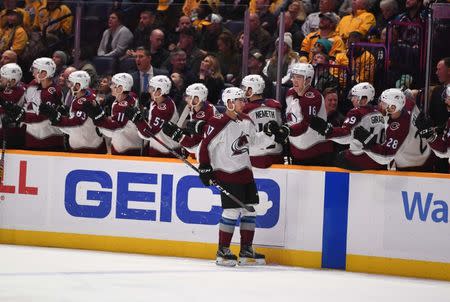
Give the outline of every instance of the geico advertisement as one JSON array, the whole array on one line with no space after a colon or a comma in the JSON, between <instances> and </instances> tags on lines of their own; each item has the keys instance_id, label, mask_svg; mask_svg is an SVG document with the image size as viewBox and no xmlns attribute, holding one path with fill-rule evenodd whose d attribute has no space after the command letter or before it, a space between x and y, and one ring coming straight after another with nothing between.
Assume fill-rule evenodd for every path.
<instances>
[{"instance_id":1,"label":"geico advertisement","mask_svg":"<svg viewBox=\"0 0 450 302\"><path fill-rule=\"evenodd\" d=\"M450 178L436 178L400 176L352 174L350 180L349 217L347 252L351 254L359 254L388 257L434 261L439 262L450 262L450 226L448 222L448 204L450 200Z\"/></svg>"},{"instance_id":2,"label":"geico advertisement","mask_svg":"<svg viewBox=\"0 0 450 302\"><path fill-rule=\"evenodd\" d=\"M188 241L217 242L218 225L222 210L220 206L220 191L214 187L204 187L195 172L181 163L121 160L110 159L11 155L7 156L6 178L1 187L1 197L2 216L12 215L0 221L2 228L119 236ZM257 208L258 213L255 243L259 244L284 246L285 212L285 202L284 197L286 177L284 170L272 170L269 178L259 178L255 175L261 203ZM234 240L239 243L239 230L237 225Z\"/></svg>"}]
</instances>

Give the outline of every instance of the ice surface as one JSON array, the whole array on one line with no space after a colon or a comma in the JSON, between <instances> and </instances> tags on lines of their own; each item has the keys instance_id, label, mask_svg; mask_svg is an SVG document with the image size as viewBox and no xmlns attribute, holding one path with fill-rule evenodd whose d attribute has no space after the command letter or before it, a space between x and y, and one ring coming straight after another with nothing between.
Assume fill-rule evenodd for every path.
<instances>
[{"instance_id":1,"label":"ice surface","mask_svg":"<svg viewBox=\"0 0 450 302\"><path fill-rule=\"evenodd\" d=\"M233 268L217 267L212 260L204 260L76 250L5 245L0 245L0 302L30 301L34 302L67 301L122 301L126 302L141 301L203 301L207 302L268 301L299 301L303 302L316 301L344 301L348 302L387 301L424 301L450 301L450 282L437 281L352 273L339 271L306 269L281 266L237 267Z\"/></svg>"}]
</instances>

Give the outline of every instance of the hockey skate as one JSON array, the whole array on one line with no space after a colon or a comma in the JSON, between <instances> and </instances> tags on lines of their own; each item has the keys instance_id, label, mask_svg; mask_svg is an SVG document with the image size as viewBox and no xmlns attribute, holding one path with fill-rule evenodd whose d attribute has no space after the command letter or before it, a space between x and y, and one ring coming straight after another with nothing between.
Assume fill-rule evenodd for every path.
<instances>
[{"instance_id":1,"label":"hockey skate","mask_svg":"<svg viewBox=\"0 0 450 302\"><path fill-rule=\"evenodd\" d=\"M254 251L252 246L242 246L239 255L239 260L238 264L243 266L248 265L264 265L266 264L265 257L263 254L257 253Z\"/></svg>"},{"instance_id":2,"label":"hockey skate","mask_svg":"<svg viewBox=\"0 0 450 302\"><path fill-rule=\"evenodd\" d=\"M237 258L231 251L229 247L221 246L220 246L217 252L216 257L216 264L222 266L226 266L231 267L236 266L237 262Z\"/></svg>"}]
</instances>

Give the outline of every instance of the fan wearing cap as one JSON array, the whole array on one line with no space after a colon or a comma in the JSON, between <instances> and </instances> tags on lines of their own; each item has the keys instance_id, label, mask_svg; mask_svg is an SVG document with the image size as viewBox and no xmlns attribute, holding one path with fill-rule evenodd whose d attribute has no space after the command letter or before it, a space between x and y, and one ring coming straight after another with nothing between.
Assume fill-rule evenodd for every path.
<instances>
[{"instance_id":1,"label":"fan wearing cap","mask_svg":"<svg viewBox=\"0 0 450 302\"><path fill-rule=\"evenodd\" d=\"M131 75L127 73L117 73L111 79L111 95L115 98L111 106L111 115L107 117L99 105L93 102L88 103L88 105L94 105L88 107L88 114L93 120L95 124L99 129L101 133L107 137L111 138L111 154L116 155L122 155L137 156L142 155L144 145L142 140L137 133L137 129L134 123L126 114L127 108L136 108L138 102L135 94L131 91L133 84L133 79Z\"/></svg>"},{"instance_id":2,"label":"fan wearing cap","mask_svg":"<svg viewBox=\"0 0 450 302\"><path fill-rule=\"evenodd\" d=\"M319 27L320 19L319 15L322 14L329 12L334 12L336 9L338 2L337 0L320 0L319 3L319 10L320 11L311 13L307 16L305 21L302 25L302 32L305 37L309 35L309 34L318 30L319 30Z\"/></svg>"},{"instance_id":3,"label":"fan wearing cap","mask_svg":"<svg viewBox=\"0 0 450 302\"><path fill-rule=\"evenodd\" d=\"M230 31L223 26L223 19L220 15L212 13L212 14L208 15L204 21L204 25L201 29L200 41L199 42L199 47L209 53L213 52L214 53L218 52L218 48L217 44L218 38L224 31L232 35Z\"/></svg>"},{"instance_id":4,"label":"fan wearing cap","mask_svg":"<svg viewBox=\"0 0 450 302\"><path fill-rule=\"evenodd\" d=\"M335 57L337 53L343 52L347 51L346 50L345 44L342 39L335 31L337 25L339 21L339 17L335 13L332 12L322 13L318 16L320 17L319 30L309 34L303 39L300 51L300 62L307 62L311 61L314 54L313 51L315 45L319 40L324 39L328 40L330 42L331 46L327 54L332 57Z\"/></svg>"},{"instance_id":5,"label":"fan wearing cap","mask_svg":"<svg viewBox=\"0 0 450 302\"><path fill-rule=\"evenodd\" d=\"M429 156L429 149L426 143L422 146L427 153L421 157L411 156L410 148L421 148L415 142L417 139L416 135L418 130L413 120L412 114L405 109L406 98L403 92L399 89L395 88L384 90L380 97L380 107L382 112L387 118L385 137L383 142L377 142L375 135L362 127L357 127L353 134L354 138L360 141L364 147L364 151L374 163L381 165L389 165L389 169L397 169L396 165L401 165L403 171L431 171L432 163L426 161Z\"/></svg>"},{"instance_id":6,"label":"fan wearing cap","mask_svg":"<svg viewBox=\"0 0 450 302\"><path fill-rule=\"evenodd\" d=\"M26 89L25 85L21 82L22 72L20 66L15 63L9 63L4 65L0 69L0 105L1 129L0 138L3 138L3 128L8 128L5 134L6 134L8 148L22 148L25 135L24 128L22 128L17 123L11 122L11 120L6 117L6 110L14 105L22 108L24 101L24 94Z\"/></svg>"},{"instance_id":7,"label":"fan wearing cap","mask_svg":"<svg viewBox=\"0 0 450 302\"><path fill-rule=\"evenodd\" d=\"M74 71L68 76L67 84L70 89L74 99L70 105L70 116L64 116L53 107L42 102L39 108L41 114L47 115L54 126L59 128L64 133L69 135L68 141L69 147L71 152L82 153L90 153L105 154L107 150L105 142L103 138L97 131L93 121L87 114L86 108L89 108L86 103L94 103L96 98L93 90L89 88L90 78L89 74L84 71Z\"/></svg>"},{"instance_id":8,"label":"fan wearing cap","mask_svg":"<svg viewBox=\"0 0 450 302\"><path fill-rule=\"evenodd\" d=\"M28 86L25 92L24 97L25 102L23 108L16 106L10 117L14 122L22 122L26 125L25 148L33 150L62 151L64 148L64 137L61 130L51 125L50 121L46 115L40 113L39 109L40 103L45 103L56 109L62 105L62 95L61 88L52 81L56 69L56 65L51 58L42 57L35 60L32 64L31 69L34 79Z\"/></svg>"}]
</instances>

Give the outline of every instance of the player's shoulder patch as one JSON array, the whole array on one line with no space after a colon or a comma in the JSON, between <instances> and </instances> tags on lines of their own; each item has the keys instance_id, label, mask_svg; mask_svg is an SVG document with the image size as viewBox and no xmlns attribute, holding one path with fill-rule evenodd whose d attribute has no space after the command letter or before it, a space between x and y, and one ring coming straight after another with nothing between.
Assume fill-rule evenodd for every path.
<instances>
[{"instance_id":1,"label":"player's shoulder patch","mask_svg":"<svg viewBox=\"0 0 450 302\"><path fill-rule=\"evenodd\" d=\"M205 115L205 111L202 110L202 111L197 112L195 116L196 119L201 119L205 118L206 114Z\"/></svg>"},{"instance_id":2,"label":"player's shoulder patch","mask_svg":"<svg viewBox=\"0 0 450 302\"><path fill-rule=\"evenodd\" d=\"M158 104L157 108L160 110L166 110L167 109L167 105L164 103L160 103L162 104Z\"/></svg>"},{"instance_id":3,"label":"player's shoulder patch","mask_svg":"<svg viewBox=\"0 0 450 302\"><path fill-rule=\"evenodd\" d=\"M48 92L48 93L52 95L56 93L56 88L52 86L50 86L50 88L49 86L47 90Z\"/></svg>"},{"instance_id":4,"label":"player's shoulder patch","mask_svg":"<svg viewBox=\"0 0 450 302\"><path fill-rule=\"evenodd\" d=\"M215 115L214 114L213 118L218 120L222 119L224 115L220 113L219 113Z\"/></svg>"},{"instance_id":5,"label":"player's shoulder patch","mask_svg":"<svg viewBox=\"0 0 450 302\"><path fill-rule=\"evenodd\" d=\"M88 100L84 97L82 97L77 99L77 103L81 105Z\"/></svg>"},{"instance_id":6,"label":"player's shoulder patch","mask_svg":"<svg viewBox=\"0 0 450 302\"><path fill-rule=\"evenodd\" d=\"M128 102L125 100L121 101L117 104L122 107L127 107L128 106Z\"/></svg>"},{"instance_id":7,"label":"player's shoulder patch","mask_svg":"<svg viewBox=\"0 0 450 302\"><path fill-rule=\"evenodd\" d=\"M304 97L309 98L315 98L316 96L313 92L309 91L305 93L304 96Z\"/></svg>"},{"instance_id":8,"label":"player's shoulder patch","mask_svg":"<svg viewBox=\"0 0 450 302\"><path fill-rule=\"evenodd\" d=\"M396 122L394 122L390 124L389 128L393 131L398 130L400 127L400 123Z\"/></svg>"}]
</instances>

